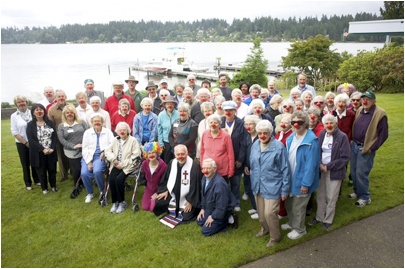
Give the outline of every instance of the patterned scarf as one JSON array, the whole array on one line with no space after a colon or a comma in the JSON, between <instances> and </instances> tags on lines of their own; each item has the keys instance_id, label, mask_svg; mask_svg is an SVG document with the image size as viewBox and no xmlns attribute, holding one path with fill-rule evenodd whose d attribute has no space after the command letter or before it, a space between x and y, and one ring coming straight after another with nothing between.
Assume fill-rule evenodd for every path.
<instances>
[{"instance_id":1,"label":"patterned scarf","mask_svg":"<svg viewBox=\"0 0 405 269\"><path fill-rule=\"evenodd\" d=\"M24 121L28 122L32 120L32 116L29 110L27 108L25 112L23 112L18 109L17 110L17 115L19 115Z\"/></svg>"}]
</instances>

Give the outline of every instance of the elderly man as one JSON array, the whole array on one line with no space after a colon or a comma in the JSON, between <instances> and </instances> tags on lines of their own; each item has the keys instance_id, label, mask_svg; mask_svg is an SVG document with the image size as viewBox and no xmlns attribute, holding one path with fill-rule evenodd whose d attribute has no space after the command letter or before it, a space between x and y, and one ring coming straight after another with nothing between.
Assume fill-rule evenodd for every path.
<instances>
[{"instance_id":1,"label":"elderly man","mask_svg":"<svg viewBox=\"0 0 405 269\"><path fill-rule=\"evenodd\" d=\"M84 82L84 88L86 89L85 92L88 98L87 97L88 103L91 97L96 96L100 97L101 102L101 106L104 107L105 103L105 99L104 92L94 90L94 81L91 79L86 79Z\"/></svg>"},{"instance_id":2,"label":"elderly man","mask_svg":"<svg viewBox=\"0 0 405 269\"><path fill-rule=\"evenodd\" d=\"M169 95L170 97L170 93L169 91L165 89L162 89L158 91L158 98L154 99L153 104L153 110L151 111L157 115L159 115L162 110L164 110L164 106L163 108L162 103Z\"/></svg>"},{"instance_id":3,"label":"elderly man","mask_svg":"<svg viewBox=\"0 0 405 269\"><path fill-rule=\"evenodd\" d=\"M86 112L86 121L89 125L89 127L93 127L92 123L91 122L92 115L95 113L99 113L102 116L103 120L103 127L104 127L111 130L111 119L109 113L101 108L101 100L99 96L94 96L90 98L90 105L92 108L92 109Z\"/></svg>"},{"instance_id":4,"label":"elderly man","mask_svg":"<svg viewBox=\"0 0 405 269\"><path fill-rule=\"evenodd\" d=\"M140 81L136 80L134 76L130 75L126 81L125 79L125 84L126 82L128 86L128 90L124 93L131 97L135 105L135 112L138 113L142 110L140 103L144 96L139 92L141 91L136 90L136 86L139 82Z\"/></svg>"},{"instance_id":5,"label":"elderly man","mask_svg":"<svg viewBox=\"0 0 405 269\"><path fill-rule=\"evenodd\" d=\"M104 109L106 111L112 116L115 112L119 110L119 101L123 98L127 99L129 101L131 109L136 111L134 103L131 97L127 95L123 92L124 84L123 82L116 82L112 84L114 92L112 96L108 97L105 104Z\"/></svg>"},{"instance_id":6,"label":"elderly man","mask_svg":"<svg viewBox=\"0 0 405 269\"><path fill-rule=\"evenodd\" d=\"M279 92L275 87L275 82L274 80L270 80L269 82L268 80L267 88L269 92L269 94L268 99L270 103L272 97L276 94L280 94Z\"/></svg>"},{"instance_id":7,"label":"elderly man","mask_svg":"<svg viewBox=\"0 0 405 269\"><path fill-rule=\"evenodd\" d=\"M202 175L199 164L188 156L187 147L180 144L175 147L174 150L175 159L171 160L168 164L164 175L159 184L157 199L154 211L155 215L158 216L166 212L174 211L176 216L182 215L182 223L189 222L195 220L200 211L200 187Z\"/></svg>"},{"instance_id":8,"label":"elderly man","mask_svg":"<svg viewBox=\"0 0 405 269\"><path fill-rule=\"evenodd\" d=\"M191 107L190 112L190 116L198 125L204 118L204 116L201 110L201 104L210 100L210 92L208 89L204 88L200 88L197 92L197 96L198 101L194 103Z\"/></svg>"},{"instance_id":9,"label":"elderly man","mask_svg":"<svg viewBox=\"0 0 405 269\"><path fill-rule=\"evenodd\" d=\"M305 92L308 91L312 93L312 96L316 96L316 94L315 90L313 86L307 84L307 76L304 74L302 73L298 75L298 85L293 88L293 89L297 89L299 90L301 95ZM291 96L290 94L290 98L292 98Z\"/></svg>"},{"instance_id":10,"label":"elderly man","mask_svg":"<svg viewBox=\"0 0 405 269\"><path fill-rule=\"evenodd\" d=\"M42 104L46 109L47 107L47 106L56 102L55 97L55 93L54 89L50 86L46 86L43 91L44 99L40 100L38 103Z\"/></svg>"},{"instance_id":11,"label":"elderly man","mask_svg":"<svg viewBox=\"0 0 405 269\"><path fill-rule=\"evenodd\" d=\"M158 92L158 96L161 89L163 89L169 91L170 95L173 96L175 95L174 91L170 89L169 88L168 83L166 79L162 79L159 83L159 87L160 85Z\"/></svg>"},{"instance_id":12,"label":"elderly man","mask_svg":"<svg viewBox=\"0 0 405 269\"><path fill-rule=\"evenodd\" d=\"M225 129L231 137L234 151L235 162L235 166L234 175L230 178L227 179L230 184L231 190L236 200L235 211L240 211L240 182L244 167L242 165L246 158L246 152L247 147L245 142L245 138L247 134L244 124L243 120L239 119L236 115L237 104L232 101L226 101L222 103L222 107L224 111L225 117L222 118L221 128Z\"/></svg>"},{"instance_id":13,"label":"elderly man","mask_svg":"<svg viewBox=\"0 0 405 269\"><path fill-rule=\"evenodd\" d=\"M209 158L203 161L202 172L204 175L201 184L201 210L197 218L197 224L202 227L202 235L209 236L226 230L229 223L229 219L233 220L233 227L237 228L236 218L232 215L232 211L235 205L235 199L225 181L217 172L217 167L215 161Z\"/></svg>"},{"instance_id":14,"label":"elderly man","mask_svg":"<svg viewBox=\"0 0 405 269\"><path fill-rule=\"evenodd\" d=\"M188 87L192 89L195 96L196 94L197 96L197 91L202 87L196 84L196 78L193 74L189 74L187 77Z\"/></svg>"},{"instance_id":15,"label":"elderly man","mask_svg":"<svg viewBox=\"0 0 405 269\"><path fill-rule=\"evenodd\" d=\"M228 101L232 100L232 98L231 94L233 89L231 87L227 86L227 75L225 74L220 74L219 77L219 84L220 82L219 89L221 90L222 94L225 98L226 101Z\"/></svg>"},{"instance_id":16,"label":"elderly man","mask_svg":"<svg viewBox=\"0 0 405 269\"><path fill-rule=\"evenodd\" d=\"M350 173L353 180L354 193L350 194L349 198L354 199L358 198L358 201L354 204L359 207L363 207L371 203L369 188L369 175L373 167L374 158L377 150L381 147L388 137L388 121L386 112L376 105L376 97L374 92L370 91L366 91L361 95L362 105L356 113L355 120L353 124L352 133L353 141L351 145L350 169Z\"/></svg>"},{"instance_id":17,"label":"elderly man","mask_svg":"<svg viewBox=\"0 0 405 269\"><path fill-rule=\"evenodd\" d=\"M146 92L147 90L149 94L143 98L147 97L151 98L153 102L156 98L158 98L157 92L158 86L159 85L157 85L152 81L148 81L148 83L146 87L145 88Z\"/></svg>"},{"instance_id":18,"label":"elderly man","mask_svg":"<svg viewBox=\"0 0 405 269\"><path fill-rule=\"evenodd\" d=\"M54 122L55 129L58 130L58 126L62 121L62 113L63 109L66 105L66 95L64 91L62 90L56 90L55 93L57 103L52 105L49 109L48 114L49 119ZM58 139L56 144L57 154L61 179L61 181L67 180L68 174L69 162L67 157L66 157L64 153L63 146Z\"/></svg>"}]
</instances>

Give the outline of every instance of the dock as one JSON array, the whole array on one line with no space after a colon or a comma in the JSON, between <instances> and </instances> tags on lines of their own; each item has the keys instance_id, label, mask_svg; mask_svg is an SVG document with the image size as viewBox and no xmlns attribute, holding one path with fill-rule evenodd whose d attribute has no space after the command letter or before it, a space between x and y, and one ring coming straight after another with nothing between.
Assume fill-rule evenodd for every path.
<instances>
[{"instance_id":1,"label":"dock","mask_svg":"<svg viewBox=\"0 0 405 269\"><path fill-rule=\"evenodd\" d=\"M218 80L218 76L217 72L213 73L214 72L203 72L183 71L177 71L171 70L159 71L155 71L147 70L143 68L140 66L132 66L131 69L134 70L139 71L146 72L148 77L152 75L158 75L172 77L170 76L186 77L191 74L195 76L197 78L195 79L212 81L214 82Z\"/></svg>"},{"instance_id":2,"label":"dock","mask_svg":"<svg viewBox=\"0 0 405 269\"><path fill-rule=\"evenodd\" d=\"M242 68L242 66L234 66L230 64L228 65L213 66L215 70L222 70L226 71L239 72ZM267 69L266 72L267 75L269 75L273 76L278 77L282 76L285 72L286 71L280 70Z\"/></svg>"}]
</instances>

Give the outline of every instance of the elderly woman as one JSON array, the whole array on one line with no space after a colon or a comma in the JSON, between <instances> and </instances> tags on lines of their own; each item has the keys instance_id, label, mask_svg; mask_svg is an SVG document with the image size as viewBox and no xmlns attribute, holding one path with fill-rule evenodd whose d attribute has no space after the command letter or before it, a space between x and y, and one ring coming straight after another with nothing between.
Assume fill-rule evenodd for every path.
<instances>
[{"instance_id":1,"label":"elderly woman","mask_svg":"<svg viewBox=\"0 0 405 269\"><path fill-rule=\"evenodd\" d=\"M198 134L198 124L194 120L190 118L190 106L186 103L180 103L178 106L178 110L180 118L175 120L169 133L169 142L172 149L177 145L182 144L186 146L190 157L193 158L196 156L196 141Z\"/></svg>"},{"instance_id":2,"label":"elderly woman","mask_svg":"<svg viewBox=\"0 0 405 269\"><path fill-rule=\"evenodd\" d=\"M212 115L207 118L209 129L203 133L201 141L201 147L199 159L200 159L200 166L202 166L204 160L210 158L216 162L217 166L217 171L222 177L227 178L233 176L235 164L233 147L231 138L229 134L225 131L221 129L221 118L217 115Z\"/></svg>"},{"instance_id":3,"label":"elderly woman","mask_svg":"<svg viewBox=\"0 0 405 269\"><path fill-rule=\"evenodd\" d=\"M131 109L131 108L130 104L128 100L124 98L122 98L119 102L118 107L119 105L119 110L115 112L114 113L111 117L111 130L115 130L118 123L121 122L126 122L130 127L131 125L131 134L133 131L132 126L134 119L136 115L136 111Z\"/></svg>"},{"instance_id":4,"label":"elderly woman","mask_svg":"<svg viewBox=\"0 0 405 269\"><path fill-rule=\"evenodd\" d=\"M247 152L244 164L244 194L241 198L245 200L250 200L252 207L248 212L251 216L252 219L258 219L257 209L254 195L251 188L250 169L250 157L251 147L254 142L258 139L256 128L256 126L260 119L257 115L247 115L244 119L244 125L247 132L245 137L246 149Z\"/></svg>"},{"instance_id":5,"label":"elderly woman","mask_svg":"<svg viewBox=\"0 0 405 269\"><path fill-rule=\"evenodd\" d=\"M196 98L195 100L193 89L189 88L191 87L186 87L183 92L183 102L188 103L190 107L196 102Z\"/></svg>"},{"instance_id":6,"label":"elderly woman","mask_svg":"<svg viewBox=\"0 0 405 269\"><path fill-rule=\"evenodd\" d=\"M99 113L95 113L91 116L90 120L93 127L88 129L84 132L82 144L82 153L83 157L81 161L81 178L86 189L87 195L85 199L85 203L90 203L94 196L93 193L93 183L92 178L94 177L96 183L100 192L99 202L102 200L105 193L104 186L104 176L107 166L105 159L104 151L112 142L114 138L112 131L110 129L103 127L103 117Z\"/></svg>"},{"instance_id":7,"label":"elderly woman","mask_svg":"<svg viewBox=\"0 0 405 269\"><path fill-rule=\"evenodd\" d=\"M314 225L322 222L324 229L328 230L333 222L336 204L338 197L342 181L346 175L346 170L350 157L350 145L346 134L338 129L336 119L333 115L328 114L323 117L322 121L326 129L322 131L319 137L320 158L321 160L320 166L321 176L317 193L317 210L316 217L307 224ZM341 94L346 96L346 94Z\"/></svg>"},{"instance_id":8,"label":"elderly woman","mask_svg":"<svg viewBox=\"0 0 405 269\"><path fill-rule=\"evenodd\" d=\"M23 177L25 185L27 190L32 190L32 185L31 174L35 184L40 185L39 179L35 168L31 165L29 157L29 147L28 138L26 133L27 127L27 123L32 120L32 116L30 111L27 107L28 103L28 99L24 96L18 95L14 98L14 103L18 110L12 114L10 119L11 123L11 132L15 139L16 144L23 172Z\"/></svg>"},{"instance_id":9,"label":"elderly woman","mask_svg":"<svg viewBox=\"0 0 405 269\"><path fill-rule=\"evenodd\" d=\"M349 104L349 98L346 93L341 93L336 96L334 100L335 104L337 117L338 119L337 123L339 130L346 134L350 142L352 139L352 128L355 117L355 113L353 111L346 109Z\"/></svg>"},{"instance_id":10,"label":"elderly woman","mask_svg":"<svg viewBox=\"0 0 405 269\"><path fill-rule=\"evenodd\" d=\"M284 230L293 230L286 235L291 239L295 240L306 234L305 219L307 205L312 193L318 188L319 180L319 148L318 139L311 130L308 130L309 118L307 113L301 111L297 111L292 114L292 119L291 123L294 128L294 133L287 138L287 150L292 176L292 181L289 198L285 202L288 215L288 222L280 226Z\"/></svg>"},{"instance_id":11,"label":"elderly woman","mask_svg":"<svg viewBox=\"0 0 405 269\"><path fill-rule=\"evenodd\" d=\"M282 115L285 114L291 114L294 112L295 108L293 101L287 99L282 101L279 107L279 110L281 114L277 115L274 120L276 125L275 132L277 133L282 130L281 129L280 123Z\"/></svg>"},{"instance_id":12,"label":"elderly woman","mask_svg":"<svg viewBox=\"0 0 405 269\"><path fill-rule=\"evenodd\" d=\"M261 92L261 88L260 85L256 84L253 84L249 89L250 97L243 102L249 106L253 99L258 99Z\"/></svg>"},{"instance_id":13,"label":"elderly woman","mask_svg":"<svg viewBox=\"0 0 405 269\"><path fill-rule=\"evenodd\" d=\"M249 90L250 88L250 83L246 82L242 82L241 84L240 82L239 89L241 90L242 94L242 102L243 102L249 98L250 96Z\"/></svg>"},{"instance_id":14,"label":"elderly woman","mask_svg":"<svg viewBox=\"0 0 405 269\"><path fill-rule=\"evenodd\" d=\"M305 102L300 98L298 98L294 100L295 109L296 111L298 110L303 111L308 109L304 109L305 107Z\"/></svg>"},{"instance_id":15,"label":"elderly woman","mask_svg":"<svg viewBox=\"0 0 405 269\"><path fill-rule=\"evenodd\" d=\"M288 156L284 145L276 139L272 138L273 128L272 124L266 120L262 120L257 123L256 128L259 140L253 143L250 155L250 162L255 164L250 170L252 190L255 196L261 229L256 236L261 237L270 233L270 239L266 246L271 247L275 246L281 239L281 235L279 227L279 220L278 215L280 200L285 201L290 193L291 177Z\"/></svg>"},{"instance_id":16,"label":"elderly woman","mask_svg":"<svg viewBox=\"0 0 405 269\"><path fill-rule=\"evenodd\" d=\"M157 115L159 115L162 110L164 109L162 105L162 103L170 94L169 90L165 89L161 89L158 94L158 98L155 98L153 101L153 108L152 112L156 114Z\"/></svg>"},{"instance_id":17,"label":"elderly woman","mask_svg":"<svg viewBox=\"0 0 405 269\"><path fill-rule=\"evenodd\" d=\"M320 132L324 129L323 125L321 121L321 116L320 118L321 111L318 109L314 107L312 107L307 111L309 119L309 123L308 128L313 131L317 138L318 137L319 137Z\"/></svg>"},{"instance_id":18,"label":"elderly woman","mask_svg":"<svg viewBox=\"0 0 405 269\"><path fill-rule=\"evenodd\" d=\"M354 92L350 97L351 106L353 106L350 108L351 112L352 110L355 114L359 108L360 108L362 104L361 103L361 97L362 93L360 92Z\"/></svg>"},{"instance_id":19,"label":"elderly woman","mask_svg":"<svg viewBox=\"0 0 405 269\"><path fill-rule=\"evenodd\" d=\"M78 113L78 118L86 122L87 125L87 118L86 116L87 112L92 110L92 107L86 102L88 102L88 98L86 93L82 92L78 92L75 97L76 97L76 101L78 104L77 108L76 106L77 115Z\"/></svg>"},{"instance_id":20,"label":"elderly woman","mask_svg":"<svg viewBox=\"0 0 405 269\"><path fill-rule=\"evenodd\" d=\"M57 161L56 146L57 137L53 122L48 119L46 108L42 105L37 103L32 105L31 112L32 121L27 123L27 135L29 147L29 157L31 164L35 168L40 180L43 194L48 194L48 180L53 192L57 192L56 183L56 165Z\"/></svg>"},{"instance_id":21,"label":"elderly woman","mask_svg":"<svg viewBox=\"0 0 405 269\"><path fill-rule=\"evenodd\" d=\"M219 96L223 96L223 94L221 90L222 89L217 88L213 88L211 91L211 96L210 101L212 101L216 98L215 97Z\"/></svg>"},{"instance_id":22,"label":"elderly woman","mask_svg":"<svg viewBox=\"0 0 405 269\"><path fill-rule=\"evenodd\" d=\"M262 100L260 99L254 99L249 106L249 109L253 115L257 115L259 118L260 119L265 119L271 122L273 126L273 130L275 127L275 123L273 119L268 115L263 113L265 109L265 106Z\"/></svg>"},{"instance_id":23,"label":"elderly woman","mask_svg":"<svg viewBox=\"0 0 405 269\"><path fill-rule=\"evenodd\" d=\"M183 93L185 88L185 86L181 83L177 83L177 85L176 83L174 87L175 93L174 97L177 104L178 103L179 103L183 101L184 99Z\"/></svg>"},{"instance_id":24,"label":"elderly woman","mask_svg":"<svg viewBox=\"0 0 405 269\"><path fill-rule=\"evenodd\" d=\"M142 210L153 212L156 202L158 186L161 179L165 172L167 165L159 156L161 155L163 149L160 146L158 142L147 142L142 149L144 161L142 163L141 168L142 174L146 180L146 184L144 194L142 198Z\"/></svg>"},{"instance_id":25,"label":"elderly woman","mask_svg":"<svg viewBox=\"0 0 405 269\"><path fill-rule=\"evenodd\" d=\"M335 109L336 111L336 108L334 104L334 99L336 95L332 92L327 92L325 95L326 105L324 109L324 114L330 114L334 115L336 114Z\"/></svg>"},{"instance_id":26,"label":"elderly woman","mask_svg":"<svg viewBox=\"0 0 405 269\"><path fill-rule=\"evenodd\" d=\"M277 94L280 94L278 90L275 87L275 81L273 80L269 80L271 81L268 81L267 87L269 94L268 98L269 100L270 102L272 98L272 97Z\"/></svg>"},{"instance_id":27,"label":"elderly woman","mask_svg":"<svg viewBox=\"0 0 405 269\"><path fill-rule=\"evenodd\" d=\"M265 107L267 107L269 103L269 93L268 89L264 88L261 89L260 99L262 99L265 105Z\"/></svg>"},{"instance_id":28,"label":"elderly woman","mask_svg":"<svg viewBox=\"0 0 405 269\"><path fill-rule=\"evenodd\" d=\"M139 145L143 145L147 142L153 142L157 140L157 115L154 113L152 111L153 102L151 98L146 97L141 100L142 113L138 113L134 118L133 125L133 135L138 141Z\"/></svg>"},{"instance_id":29,"label":"elderly woman","mask_svg":"<svg viewBox=\"0 0 405 269\"><path fill-rule=\"evenodd\" d=\"M68 158L69 164L73 171L72 175L73 177L73 185L77 182L80 177L81 171L82 147L82 142L84 133L88 128L87 124L79 118L76 108L72 105L68 104L64 108L62 112L62 123L58 127L57 135L60 142L62 144L65 156Z\"/></svg>"},{"instance_id":30,"label":"elderly woman","mask_svg":"<svg viewBox=\"0 0 405 269\"><path fill-rule=\"evenodd\" d=\"M192 118L198 125L204 118L204 116L201 110L201 105L206 102L209 102L211 94L212 93L208 90L210 89L203 88L201 88L197 90L197 95L196 97L198 101L193 104L190 108L190 118Z\"/></svg>"},{"instance_id":31,"label":"elderly woman","mask_svg":"<svg viewBox=\"0 0 405 269\"><path fill-rule=\"evenodd\" d=\"M113 139L112 143L105 149L105 157L110 162L109 187L111 191L112 203L113 205L110 210L110 213L116 213L118 214L123 212L127 206L127 202L125 200L125 180L129 174L135 170L134 164L134 160L141 155L140 146L138 142L134 137L130 136L130 126L124 122L119 122L115 130L118 135L117 139Z\"/></svg>"},{"instance_id":32,"label":"elderly woman","mask_svg":"<svg viewBox=\"0 0 405 269\"><path fill-rule=\"evenodd\" d=\"M111 120L110 116L108 112L101 108L101 98L97 96L92 96L90 99L90 105L92 108L92 110L87 111L86 114L86 123L88 123L89 127L93 127L92 125L91 118L94 113L98 113L103 119L103 127L104 127L111 130Z\"/></svg>"},{"instance_id":33,"label":"elderly woman","mask_svg":"<svg viewBox=\"0 0 405 269\"><path fill-rule=\"evenodd\" d=\"M237 117L241 119L243 119L249 112L249 106L242 102L242 91L238 89L234 89L231 94L232 100L233 101L237 104Z\"/></svg>"},{"instance_id":34,"label":"elderly woman","mask_svg":"<svg viewBox=\"0 0 405 269\"><path fill-rule=\"evenodd\" d=\"M158 125L158 139L160 147L163 148L163 154L162 156L165 163L167 163L174 158L171 147L169 141L169 135L172 125L174 121L180 118L179 114L177 110L177 105L176 100L172 96L168 96L162 103L164 109L158 116L157 127Z\"/></svg>"},{"instance_id":35,"label":"elderly woman","mask_svg":"<svg viewBox=\"0 0 405 269\"><path fill-rule=\"evenodd\" d=\"M356 89L354 85L349 83L343 83L345 84L340 84L337 89L337 93L339 94L344 93L349 97L350 97L352 93L356 92Z\"/></svg>"},{"instance_id":36,"label":"elderly woman","mask_svg":"<svg viewBox=\"0 0 405 269\"><path fill-rule=\"evenodd\" d=\"M311 103L314 96L311 95L313 94L309 91L306 91L301 94L301 100L305 101L304 102L304 106L303 110L306 111L311 107ZM297 100L296 98L295 100Z\"/></svg>"},{"instance_id":37,"label":"elderly woman","mask_svg":"<svg viewBox=\"0 0 405 269\"><path fill-rule=\"evenodd\" d=\"M301 91L298 89L294 87L294 89L293 87L290 91L290 98L288 98L292 101L294 101L296 99L300 98L301 94Z\"/></svg>"},{"instance_id":38,"label":"elderly woman","mask_svg":"<svg viewBox=\"0 0 405 269\"><path fill-rule=\"evenodd\" d=\"M202 136L205 130L207 130L210 128L208 123L207 118L215 113L215 107L213 103L211 102L206 102L202 104L201 105L201 110L205 118L198 124L198 128L197 147L196 155L197 159L199 158L200 154L201 142Z\"/></svg>"},{"instance_id":39,"label":"elderly woman","mask_svg":"<svg viewBox=\"0 0 405 269\"><path fill-rule=\"evenodd\" d=\"M275 94L271 99L269 103L269 105L266 109L264 113L270 116L271 116L274 120L277 115L281 114L279 107L281 103L283 100L282 96L278 94Z\"/></svg>"},{"instance_id":40,"label":"elderly woman","mask_svg":"<svg viewBox=\"0 0 405 269\"><path fill-rule=\"evenodd\" d=\"M221 96L217 96L214 100L214 104L216 109L215 112L215 114L220 116L224 116L224 112L222 108L222 103L226 101L225 98L226 97Z\"/></svg>"}]
</instances>

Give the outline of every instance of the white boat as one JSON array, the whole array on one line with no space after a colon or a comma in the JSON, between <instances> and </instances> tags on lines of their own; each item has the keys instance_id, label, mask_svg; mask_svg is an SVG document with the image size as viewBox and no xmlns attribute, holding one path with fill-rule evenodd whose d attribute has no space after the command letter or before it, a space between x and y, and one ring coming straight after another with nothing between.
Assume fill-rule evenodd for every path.
<instances>
[{"instance_id":1,"label":"white boat","mask_svg":"<svg viewBox=\"0 0 405 269\"><path fill-rule=\"evenodd\" d=\"M168 71L168 68L164 62L160 61L156 61L152 60L152 61L142 66L143 69L147 71L163 72Z\"/></svg>"}]
</instances>

